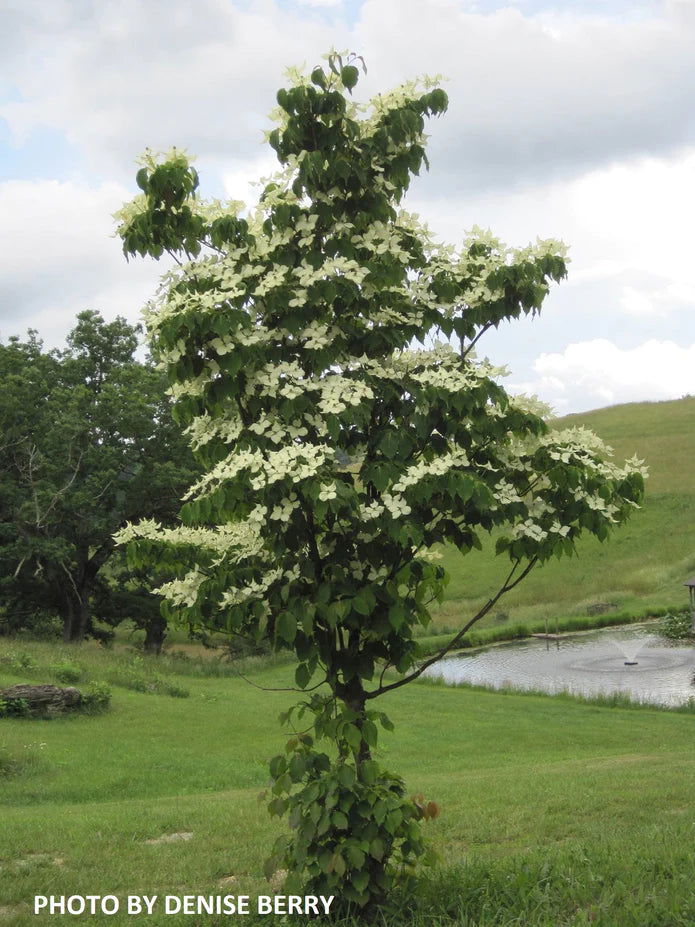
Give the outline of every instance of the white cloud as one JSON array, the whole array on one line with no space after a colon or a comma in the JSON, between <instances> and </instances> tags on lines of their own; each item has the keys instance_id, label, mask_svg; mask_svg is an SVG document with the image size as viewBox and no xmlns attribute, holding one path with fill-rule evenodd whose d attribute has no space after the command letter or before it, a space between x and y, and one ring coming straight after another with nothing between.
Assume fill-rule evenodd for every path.
<instances>
[{"instance_id":1,"label":"white cloud","mask_svg":"<svg viewBox=\"0 0 695 927\"><path fill-rule=\"evenodd\" d=\"M444 200L427 196L426 184L415 183L413 199L442 234L460 236L463 230L474 224L488 225L512 242L521 243L540 235L561 238L570 246L571 265L568 284L620 276L627 272L644 271L663 278L690 281L692 257L692 216L695 211L695 147L663 158L634 158L582 174L571 180L530 184L513 192L498 190L459 198L452 194ZM434 161L431 171L436 172L438 166Z\"/></svg>"},{"instance_id":2,"label":"white cloud","mask_svg":"<svg viewBox=\"0 0 695 927\"><path fill-rule=\"evenodd\" d=\"M695 212L695 148L666 158L637 159L595 170L563 183L557 180L512 191L488 191L472 196L441 198L428 197L425 185L417 183L406 205L426 218L435 233L447 242L460 243L465 230L476 224L488 227L511 245L524 245L537 236L559 238L569 246L568 278L553 289L535 330L541 338L546 319L554 320L561 344L549 345L549 349L561 349L568 340L585 340L587 319L593 324L618 326L619 321L642 327L644 340L654 334L654 325L666 326L666 334L695 338L695 287L692 274L692 216ZM606 334L599 328L589 334Z\"/></svg>"},{"instance_id":3,"label":"white cloud","mask_svg":"<svg viewBox=\"0 0 695 927\"><path fill-rule=\"evenodd\" d=\"M559 412L586 410L597 406L637 401L673 399L688 394L695 394L695 342L689 346L681 346L669 340L651 340L631 349L622 349L607 339L596 339L570 344L560 353L542 353L533 364L536 377L524 383L510 385L511 392L530 392L549 403Z\"/></svg>"},{"instance_id":4,"label":"white cloud","mask_svg":"<svg viewBox=\"0 0 695 927\"><path fill-rule=\"evenodd\" d=\"M89 308L100 310L109 319L120 313L132 321L138 320L142 305L153 293L164 264L134 260L126 264L119 240L113 237L115 224L111 216L131 194L119 184L107 183L94 188L75 182L39 181L8 181L0 184L0 215L13 217L0 225L0 252L4 256L0 276L0 303L3 307L0 335L3 339L12 334L23 335L29 325L37 328L48 345L60 344L79 311Z\"/></svg>"},{"instance_id":5,"label":"white cloud","mask_svg":"<svg viewBox=\"0 0 695 927\"><path fill-rule=\"evenodd\" d=\"M57 22L46 25L42 19L45 2L29 0L15 38L28 54L13 59L10 77L22 96L0 107L15 140L20 141L36 126L47 125L59 130L89 158L91 167L108 176L130 174L133 159L146 147L166 150L174 144L206 158L254 157L261 142L261 130L268 127L265 114L275 106L275 94L286 66L313 60L332 45L336 36L327 24L281 8L270 0L253 0L241 9L227 0L201 0L194 4L180 0L123 0L115 5L88 0L67 5Z\"/></svg>"},{"instance_id":6,"label":"white cloud","mask_svg":"<svg viewBox=\"0 0 695 927\"><path fill-rule=\"evenodd\" d=\"M621 20L582 13L575 7L558 18L525 14L508 6L487 14L471 12L457 0L365 0L351 30L307 15L307 10L282 8L275 0L250 0L240 7L227 0L203 0L193 5L182 0L123 0L115 5L89 0L56 0L47 18L45 0L7 0L13 12L6 20L7 75L22 97L0 108L16 140L42 124L59 129L103 170L122 170L146 145L165 149L174 143L208 158L253 157L285 65L316 62L331 46L352 48L365 56L369 72L356 93L362 97L424 72L447 74L451 106L446 119L432 125L432 153L438 162L439 184L467 191L577 173L610 158L623 158L629 153L660 153L695 140L692 50L695 22L674 2L657 16ZM338 0L304 0L311 5L338 10Z\"/></svg>"},{"instance_id":7,"label":"white cloud","mask_svg":"<svg viewBox=\"0 0 695 927\"><path fill-rule=\"evenodd\" d=\"M337 7L342 5L342 0L298 0L298 3L303 6L318 8L328 8Z\"/></svg>"},{"instance_id":8,"label":"white cloud","mask_svg":"<svg viewBox=\"0 0 695 927\"><path fill-rule=\"evenodd\" d=\"M280 166L273 152L269 152L251 161L234 162L230 168L225 168L222 172L222 182L225 196L230 199L242 201L248 208L256 205L262 188L261 180L268 177L279 170Z\"/></svg>"},{"instance_id":9,"label":"white cloud","mask_svg":"<svg viewBox=\"0 0 695 927\"><path fill-rule=\"evenodd\" d=\"M562 29L548 29L548 16L530 16L508 7L486 15L465 11L458 0L366 0L357 26L358 44L370 67L370 81L376 88L421 71L440 72L452 79L445 87L451 98L448 116L433 129L432 156L447 166L439 184L470 194L483 187L499 187L576 174L612 158L622 159L632 153L661 153L693 140L692 45L695 22L666 9L659 16L625 19L583 14L576 5L561 16ZM404 24L403 29L391 29L394 20Z\"/></svg>"},{"instance_id":10,"label":"white cloud","mask_svg":"<svg viewBox=\"0 0 695 927\"><path fill-rule=\"evenodd\" d=\"M692 214L695 209L695 149L666 158L648 158L629 161L591 172L573 182L568 190L572 210L580 227L592 233L594 254L597 259L601 249L610 244L613 260L625 262L631 269L641 268L663 277L679 279L686 276L686 269L692 264Z\"/></svg>"},{"instance_id":11,"label":"white cloud","mask_svg":"<svg viewBox=\"0 0 695 927\"><path fill-rule=\"evenodd\" d=\"M650 316L658 313L660 311L655 307L654 300L647 293L640 291L634 287L630 286L624 286L621 297L620 304L624 311L630 315L641 316Z\"/></svg>"}]
</instances>

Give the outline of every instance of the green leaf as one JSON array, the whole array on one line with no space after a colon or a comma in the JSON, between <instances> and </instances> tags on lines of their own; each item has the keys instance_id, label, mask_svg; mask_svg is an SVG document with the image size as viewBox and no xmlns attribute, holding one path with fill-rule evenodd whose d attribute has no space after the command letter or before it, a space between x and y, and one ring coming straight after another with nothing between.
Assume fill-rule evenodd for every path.
<instances>
[{"instance_id":1,"label":"green leaf","mask_svg":"<svg viewBox=\"0 0 695 927\"><path fill-rule=\"evenodd\" d=\"M315 611L312 605L311 609L308 607L303 610L301 620L302 629L306 635L310 635L313 630L313 626Z\"/></svg>"},{"instance_id":2,"label":"green leaf","mask_svg":"<svg viewBox=\"0 0 695 927\"><path fill-rule=\"evenodd\" d=\"M407 611L403 603L399 602L393 605L389 610L388 615L388 619L390 624L396 631L400 629L407 617Z\"/></svg>"},{"instance_id":3,"label":"green leaf","mask_svg":"<svg viewBox=\"0 0 695 927\"><path fill-rule=\"evenodd\" d=\"M377 837L370 842L369 849L369 853L374 859L380 860L383 858L385 851L385 845L382 839Z\"/></svg>"},{"instance_id":4,"label":"green leaf","mask_svg":"<svg viewBox=\"0 0 695 927\"><path fill-rule=\"evenodd\" d=\"M376 746L378 738L378 732L375 724L369 720L365 720L362 725L362 733L364 741L371 747Z\"/></svg>"},{"instance_id":5,"label":"green leaf","mask_svg":"<svg viewBox=\"0 0 695 927\"><path fill-rule=\"evenodd\" d=\"M311 78L312 82L323 89L325 89L326 85L325 75L321 67L315 67L311 74Z\"/></svg>"},{"instance_id":6,"label":"green leaf","mask_svg":"<svg viewBox=\"0 0 695 927\"><path fill-rule=\"evenodd\" d=\"M354 769L350 766L342 764L338 766L337 774L339 782L343 787L350 788L354 785L356 778Z\"/></svg>"},{"instance_id":7,"label":"green leaf","mask_svg":"<svg viewBox=\"0 0 695 927\"><path fill-rule=\"evenodd\" d=\"M361 893L365 891L369 883L369 873L362 871L360 872L352 873L350 879L353 886Z\"/></svg>"},{"instance_id":8,"label":"green leaf","mask_svg":"<svg viewBox=\"0 0 695 927\"><path fill-rule=\"evenodd\" d=\"M282 755L276 755L270 762L269 767L271 776L276 779L286 771L287 767L287 763L286 758Z\"/></svg>"},{"instance_id":9,"label":"green leaf","mask_svg":"<svg viewBox=\"0 0 695 927\"><path fill-rule=\"evenodd\" d=\"M352 724L344 724L342 732L343 736L346 741L353 750L358 750L362 741L362 737L360 731L356 725Z\"/></svg>"},{"instance_id":10,"label":"green leaf","mask_svg":"<svg viewBox=\"0 0 695 927\"><path fill-rule=\"evenodd\" d=\"M358 613L366 616L372 612L376 603L376 600L372 592L368 589L362 589L352 600L352 606Z\"/></svg>"},{"instance_id":11,"label":"green leaf","mask_svg":"<svg viewBox=\"0 0 695 927\"><path fill-rule=\"evenodd\" d=\"M357 83L359 75L358 69L353 66L349 65L342 68L340 75L341 81L347 90L351 91L352 89Z\"/></svg>"},{"instance_id":12,"label":"green leaf","mask_svg":"<svg viewBox=\"0 0 695 927\"><path fill-rule=\"evenodd\" d=\"M332 857L331 862L331 870L336 873L340 878L344 875L347 869L346 864L343 858L340 854L336 852Z\"/></svg>"},{"instance_id":13,"label":"green leaf","mask_svg":"<svg viewBox=\"0 0 695 927\"><path fill-rule=\"evenodd\" d=\"M366 784L371 785L377 781L379 767L377 763L372 760L365 760L360 765L360 772L361 778Z\"/></svg>"},{"instance_id":14,"label":"green leaf","mask_svg":"<svg viewBox=\"0 0 695 927\"><path fill-rule=\"evenodd\" d=\"M310 682L312 674L307 664L305 663L299 663L295 672L295 680L298 687L304 690Z\"/></svg>"},{"instance_id":15,"label":"green leaf","mask_svg":"<svg viewBox=\"0 0 695 927\"><path fill-rule=\"evenodd\" d=\"M295 753L292 757L289 764L289 773L294 782L300 782L306 771L307 761L305 756L300 753Z\"/></svg>"},{"instance_id":16,"label":"green leaf","mask_svg":"<svg viewBox=\"0 0 695 927\"><path fill-rule=\"evenodd\" d=\"M268 806L269 814L272 816L277 816L279 817L283 815L287 809L288 802L287 799L276 797L269 802Z\"/></svg>"},{"instance_id":17,"label":"green leaf","mask_svg":"<svg viewBox=\"0 0 695 927\"><path fill-rule=\"evenodd\" d=\"M397 457L399 453L400 443L399 437L396 431L392 429L389 429L379 442L378 447L388 459L393 459Z\"/></svg>"},{"instance_id":18,"label":"green leaf","mask_svg":"<svg viewBox=\"0 0 695 927\"><path fill-rule=\"evenodd\" d=\"M281 639L290 644L293 642L297 632L297 622L295 616L288 611L280 612L276 624L277 634Z\"/></svg>"},{"instance_id":19,"label":"green leaf","mask_svg":"<svg viewBox=\"0 0 695 927\"><path fill-rule=\"evenodd\" d=\"M349 844L345 850L345 853L351 865L356 868L359 868L363 866L365 859L365 853L360 848L353 844Z\"/></svg>"}]
</instances>

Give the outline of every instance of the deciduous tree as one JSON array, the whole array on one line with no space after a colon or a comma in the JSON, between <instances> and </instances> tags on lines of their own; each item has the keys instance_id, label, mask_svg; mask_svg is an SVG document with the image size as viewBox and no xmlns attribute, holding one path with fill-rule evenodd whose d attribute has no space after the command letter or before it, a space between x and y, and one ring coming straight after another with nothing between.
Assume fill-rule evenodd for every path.
<instances>
[{"instance_id":1,"label":"deciduous tree","mask_svg":"<svg viewBox=\"0 0 695 927\"><path fill-rule=\"evenodd\" d=\"M144 612L144 625L151 625L152 596L140 595L141 609L135 609L138 584L124 577L119 589L105 579L105 567L123 559L112 534L129 520L150 516L166 521L175 517L181 492L196 472L189 449L172 419L161 373L151 364L135 360L139 330L121 318L106 323L96 311L81 312L64 351L45 351L35 331L23 342L16 337L0 347L0 602L5 612L2 622L6 629L31 628L39 613L61 616L65 641L79 640L94 631L94 613L114 624L125 615L116 608L126 594L136 619Z\"/></svg>"},{"instance_id":2,"label":"deciduous tree","mask_svg":"<svg viewBox=\"0 0 695 927\"><path fill-rule=\"evenodd\" d=\"M359 76L358 61L333 54L309 76L290 71L290 86L279 90L269 140L282 169L264 185L256 211L244 216L239 203L206 205L197 198L198 176L184 153L147 154L136 179L142 193L119 214L125 254L174 254L182 266L168 276L147 317L150 338L167 369L177 413L206 472L186 493L182 527L171 531L148 521L120 532L134 563L157 560L178 571L177 579L160 588L172 609L196 625L273 638L296 652L295 686L306 695L285 719L303 729L271 763L271 813L288 814L292 835L279 841L268 867L289 870L288 887L333 894L361 907L383 901L397 872L404 872L425 850L417 821L437 812L435 804L409 799L402 779L381 767L376 752L379 725L391 726L376 700L417 678L535 567L554 556L571 555L582 533L605 539L639 502L644 482L638 461L616 466L599 440L582 429L552 432L532 401L509 395L499 382L501 372L474 354L481 336L502 322L538 313L551 283L566 276L565 247L552 240L513 250L476 228L458 249L436 243L418 218L399 208L412 176L425 164L425 118L445 113L448 97L433 81L411 82L362 106L349 98ZM430 603L442 599L448 576L435 560L437 545L453 544L464 556L493 533L500 562L500 586L437 654L422 662L417 632L430 623Z\"/></svg>"}]
</instances>

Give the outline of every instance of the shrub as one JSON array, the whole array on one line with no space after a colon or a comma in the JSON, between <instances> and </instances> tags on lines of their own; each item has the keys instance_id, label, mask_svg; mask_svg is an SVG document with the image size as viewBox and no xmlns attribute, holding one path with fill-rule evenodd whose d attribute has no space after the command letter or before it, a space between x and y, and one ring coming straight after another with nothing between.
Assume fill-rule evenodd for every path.
<instances>
[{"instance_id":1,"label":"shrub","mask_svg":"<svg viewBox=\"0 0 695 927\"><path fill-rule=\"evenodd\" d=\"M5 717L19 717L27 715L29 710L29 706L27 700L22 698L0 698L0 718Z\"/></svg>"},{"instance_id":2,"label":"shrub","mask_svg":"<svg viewBox=\"0 0 695 927\"><path fill-rule=\"evenodd\" d=\"M6 654L0 657L0 664L7 666L12 672L23 672L36 670L39 666L31 655L23 651L19 651L9 650Z\"/></svg>"},{"instance_id":3,"label":"shrub","mask_svg":"<svg viewBox=\"0 0 695 927\"><path fill-rule=\"evenodd\" d=\"M172 697L179 698L187 698L190 694L189 690L182 686L167 682L159 678L157 681L160 691Z\"/></svg>"},{"instance_id":4,"label":"shrub","mask_svg":"<svg viewBox=\"0 0 695 927\"><path fill-rule=\"evenodd\" d=\"M692 615L686 610L673 614L666 614L661 620L659 626L659 633L666 638L673 640L695 640L695 634L692 625Z\"/></svg>"},{"instance_id":5,"label":"shrub","mask_svg":"<svg viewBox=\"0 0 695 927\"><path fill-rule=\"evenodd\" d=\"M51 666L50 669L54 677L61 683L71 685L80 681L83 677L83 669L65 660Z\"/></svg>"},{"instance_id":6,"label":"shrub","mask_svg":"<svg viewBox=\"0 0 695 927\"><path fill-rule=\"evenodd\" d=\"M109 686L104 683L96 682L90 684L82 694L82 710L89 713L98 713L106 710L110 707L111 693Z\"/></svg>"}]
</instances>

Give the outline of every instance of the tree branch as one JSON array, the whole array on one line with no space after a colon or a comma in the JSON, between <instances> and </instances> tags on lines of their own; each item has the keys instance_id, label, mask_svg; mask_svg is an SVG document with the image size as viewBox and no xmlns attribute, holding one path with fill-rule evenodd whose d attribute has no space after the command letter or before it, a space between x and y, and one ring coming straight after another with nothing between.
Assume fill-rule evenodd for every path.
<instances>
[{"instance_id":1,"label":"tree branch","mask_svg":"<svg viewBox=\"0 0 695 927\"><path fill-rule=\"evenodd\" d=\"M461 349L460 354L461 360L465 360L467 356L481 337L491 328L493 324L492 322L487 322L480 330L474 338L473 338L465 349L462 337L460 347Z\"/></svg>"},{"instance_id":2,"label":"tree branch","mask_svg":"<svg viewBox=\"0 0 695 927\"><path fill-rule=\"evenodd\" d=\"M416 670L394 683L384 686L380 686L376 689L366 693L366 699L371 699L404 685L416 679L430 666L442 658L458 644L469 629L488 612L503 595L512 589L526 577L536 563L538 558L534 557L529 562L520 575L512 582L512 578L521 561L516 561L502 586L498 591L474 617L437 653L423 662Z\"/></svg>"},{"instance_id":3,"label":"tree branch","mask_svg":"<svg viewBox=\"0 0 695 927\"><path fill-rule=\"evenodd\" d=\"M253 682L245 676L239 672L233 674L255 688L263 691L272 692L298 692L302 693L314 691L319 688L327 682L329 678L325 678L315 685L306 689L302 689L298 687L266 687Z\"/></svg>"}]
</instances>

